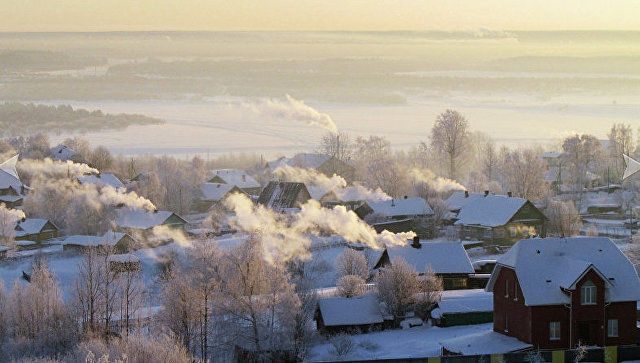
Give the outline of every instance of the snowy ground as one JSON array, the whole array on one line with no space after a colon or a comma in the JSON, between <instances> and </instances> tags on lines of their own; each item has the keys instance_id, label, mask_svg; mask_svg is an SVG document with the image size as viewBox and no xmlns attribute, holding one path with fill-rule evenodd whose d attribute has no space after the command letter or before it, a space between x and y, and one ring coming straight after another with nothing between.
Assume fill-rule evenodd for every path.
<instances>
[{"instance_id":1,"label":"snowy ground","mask_svg":"<svg viewBox=\"0 0 640 363\"><path fill-rule=\"evenodd\" d=\"M351 353L344 357L345 360L370 359L386 359L420 357L433 357L441 355L441 341L462 336L490 331L493 329L493 323L476 325L448 327L444 328L424 326L401 330L391 330L366 334L354 335L352 337L354 347ZM327 361L336 360L336 355L332 352L333 348L332 344L325 340L312 347L309 358L310 361Z\"/></svg>"}]
</instances>

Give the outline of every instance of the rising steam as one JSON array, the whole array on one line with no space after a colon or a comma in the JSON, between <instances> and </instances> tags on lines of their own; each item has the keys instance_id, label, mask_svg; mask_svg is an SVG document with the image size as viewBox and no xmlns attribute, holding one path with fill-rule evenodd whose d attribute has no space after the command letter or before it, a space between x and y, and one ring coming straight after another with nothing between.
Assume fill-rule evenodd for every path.
<instances>
[{"instance_id":1,"label":"rising steam","mask_svg":"<svg viewBox=\"0 0 640 363\"><path fill-rule=\"evenodd\" d=\"M132 209L144 209L148 211L152 211L156 208L151 201L139 195L135 192L124 192L111 186L103 186L99 192L99 200L106 205L117 206L125 206Z\"/></svg>"},{"instance_id":2,"label":"rising steam","mask_svg":"<svg viewBox=\"0 0 640 363\"><path fill-rule=\"evenodd\" d=\"M301 100L297 100L286 93L284 100L280 99L266 99L259 103L249 104L244 105L258 114L264 114L276 118L305 122L312 125L317 125L326 129L332 133L337 135L337 126L328 114L322 113L307 105Z\"/></svg>"},{"instance_id":3,"label":"rising steam","mask_svg":"<svg viewBox=\"0 0 640 363\"><path fill-rule=\"evenodd\" d=\"M360 185L348 186L346 180L340 176L335 174L331 178L312 169L305 169L291 166L284 164L275 169L273 173L276 177L283 181L294 182L302 182L310 189L319 189L317 195L320 197L332 191L340 201L379 201L392 199L392 198L380 189L372 190Z\"/></svg>"},{"instance_id":4,"label":"rising steam","mask_svg":"<svg viewBox=\"0 0 640 363\"><path fill-rule=\"evenodd\" d=\"M466 190L468 189L454 180L437 176L431 171L427 169L422 169L414 168L409 171L409 176L413 181L415 183L424 183L430 188L437 192L444 192L460 190Z\"/></svg>"},{"instance_id":5,"label":"rising steam","mask_svg":"<svg viewBox=\"0 0 640 363\"><path fill-rule=\"evenodd\" d=\"M57 176L68 175L72 177L76 177L88 174L96 174L100 172L98 170L82 163L75 163L69 160L63 161L53 160L49 158L45 158L44 160L26 159L21 160L18 165L20 170L25 172L33 176Z\"/></svg>"},{"instance_id":6,"label":"rising steam","mask_svg":"<svg viewBox=\"0 0 640 363\"><path fill-rule=\"evenodd\" d=\"M309 257L310 234L318 234L322 231L340 235L350 242L361 243L375 249L380 249L386 246L406 244L407 240L415 236L413 232L400 233L396 234L386 231L380 234L364 222L352 211L347 211L345 207L339 206L332 209L322 208L317 201L311 200L302 205L300 213L289 216L277 213L260 205L255 205L246 195L234 194L226 199L225 205L234 211L235 215L229 219L230 225L240 231L248 233L260 233L266 260L271 263L296 259L305 259Z\"/></svg>"}]
</instances>

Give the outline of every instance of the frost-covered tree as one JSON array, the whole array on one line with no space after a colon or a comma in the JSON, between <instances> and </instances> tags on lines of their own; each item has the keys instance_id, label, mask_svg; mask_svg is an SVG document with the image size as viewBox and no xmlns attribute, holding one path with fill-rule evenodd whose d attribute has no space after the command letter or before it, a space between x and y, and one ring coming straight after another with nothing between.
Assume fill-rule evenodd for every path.
<instances>
[{"instance_id":1,"label":"frost-covered tree","mask_svg":"<svg viewBox=\"0 0 640 363\"><path fill-rule=\"evenodd\" d=\"M549 218L547 229L547 233L552 236L565 237L570 237L578 235L582 227L582 223L581 218L573 202L569 200L567 201L550 200L543 213Z\"/></svg>"},{"instance_id":2,"label":"frost-covered tree","mask_svg":"<svg viewBox=\"0 0 640 363\"><path fill-rule=\"evenodd\" d=\"M112 170L114 160L110 152L105 146L99 145L89 153L87 160L90 165L95 168L102 172Z\"/></svg>"},{"instance_id":3,"label":"frost-covered tree","mask_svg":"<svg viewBox=\"0 0 640 363\"><path fill-rule=\"evenodd\" d=\"M360 276L360 278L365 280L369 278L369 270L367 260L362 252L349 248L347 248L336 259L335 266L336 273L339 278L350 275Z\"/></svg>"},{"instance_id":4,"label":"frost-covered tree","mask_svg":"<svg viewBox=\"0 0 640 363\"><path fill-rule=\"evenodd\" d=\"M23 211L14 209L7 208L4 203L0 203L0 237L4 245L8 245L14 240L16 222L17 222L26 216Z\"/></svg>"},{"instance_id":5,"label":"frost-covered tree","mask_svg":"<svg viewBox=\"0 0 640 363\"><path fill-rule=\"evenodd\" d=\"M424 317L429 310L438 302L441 300L442 291L444 287L442 278L438 277L430 266L428 266L422 276L419 276L419 292L416 296L416 311Z\"/></svg>"},{"instance_id":6,"label":"frost-covered tree","mask_svg":"<svg viewBox=\"0 0 640 363\"><path fill-rule=\"evenodd\" d=\"M345 275L340 278L337 283L337 287L338 295L342 297L350 298L356 296L362 296L365 292L366 282L360 276L356 275Z\"/></svg>"},{"instance_id":7,"label":"frost-covered tree","mask_svg":"<svg viewBox=\"0 0 640 363\"><path fill-rule=\"evenodd\" d=\"M433 148L446 158L448 173L448 178L455 180L458 176L459 163L469 146L469 139L468 122L464 116L455 110L448 110L438 115L431 131L431 144Z\"/></svg>"},{"instance_id":8,"label":"frost-covered tree","mask_svg":"<svg viewBox=\"0 0 640 363\"><path fill-rule=\"evenodd\" d=\"M391 260L391 265L387 266L377 275L375 279L378 291L378 296L381 302L385 302L388 312L397 318L403 317L409 308L415 301L415 297L420 291L420 284L417 271L402 258L398 257Z\"/></svg>"},{"instance_id":9,"label":"frost-covered tree","mask_svg":"<svg viewBox=\"0 0 640 363\"><path fill-rule=\"evenodd\" d=\"M353 143L349 135L345 132L340 132L336 134L329 132L322 136L317 152L334 157L339 160L348 161L352 159L353 155Z\"/></svg>"},{"instance_id":10,"label":"frost-covered tree","mask_svg":"<svg viewBox=\"0 0 640 363\"><path fill-rule=\"evenodd\" d=\"M537 153L533 150L529 149L512 151L506 154L502 170L503 177L506 185L506 189L512 192L515 196L535 201L539 200L547 195L549 191L543 176L545 168L543 161L538 158Z\"/></svg>"},{"instance_id":11,"label":"frost-covered tree","mask_svg":"<svg viewBox=\"0 0 640 363\"><path fill-rule=\"evenodd\" d=\"M354 156L356 163L356 169L359 179L372 188L380 188L391 196L399 196L402 190L402 180L400 168L391 150L391 144L386 138L378 136L369 136L368 138L358 137L355 142L355 147Z\"/></svg>"},{"instance_id":12,"label":"frost-covered tree","mask_svg":"<svg viewBox=\"0 0 640 363\"><path fill-rule=\"evenodd\" d=\"M1 347L7 332L7 318L8 320L7 311L7 296L5 286L3 280L0 280L0 347Z\"/></svg>"},{"instance_id":13,"label":"frost-covered tree","mask_svg":"<svg viewBox=\"0 0 640 363\"><path fill-rule=\"evenodd\" d=\"M624 170L623 159L622 154L630 155L635 149L633 142L633 130L629 124L617 123L619 124L613 124L608 134L609 144L609 163L613 168L612 172L616 175L621 178Z\"/></svg>"},{"instance_id":14,"label":"frost-covered tree","mask_svg":"<svg viewBox=\"0 0 640 363\"><path fill-rule=\"evenodd\" d=\"M587 185L587 172L594 170L597 163L604 155L600 141L595 136L586 134L580 135L576 135L565 138L562 145L564 151L562 160L563 180L567 175L566 179L580 190Z\"/></svg>"}]
</instances>

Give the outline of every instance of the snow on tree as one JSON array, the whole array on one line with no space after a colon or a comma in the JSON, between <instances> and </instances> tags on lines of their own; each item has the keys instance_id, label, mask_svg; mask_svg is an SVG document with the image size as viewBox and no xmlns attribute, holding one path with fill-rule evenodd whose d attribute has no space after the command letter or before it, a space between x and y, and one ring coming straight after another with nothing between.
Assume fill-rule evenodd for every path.
<instances>
[{"instance_id":1,"label":"snow on tree","mask_svg":"<svg viewBox=\"0 0 640 363\"><path fill-rule=\"evenodd\" d=\"M12 242L15 234L15 227L17 222L25 217L25 213L23 211L14 209L7 208L4 203L0 203L0 232L3 244L8 245Z\"/></svg>"},{"instance_id":2,"label":"snow on tree","mask_svg":"<svg viewBox=\"0 0 640 363\"><path fill-rule=\"evenodd\" d=\"M534 201L539 200L547 195L549 191L548 186L544 179L543 175L545 168L543 161L539 158L534 150L527 149L525 150L519 150L508 152L505 156L502 172L506 186L506 189L512 192L514 196L528 199Z\"/></svg>"},{"instance_id":3,"label":"snow on tree","mask_svg":"<svg viewBox=\"0 0 640 363\"><path fill-rule=\"evenodd\" d=\"M337 258L335 264L335 268L337 276L340 277L351 275L359 276L360 278L365 280L369 278L369 270L367 260L362 252L347 247Z\"/></svg>"},{"instance_id":4,"label":"snow on tree","mask_svg":"<svg viewBox=\"0 0 640 363\"><path fill-rule=\"evenodd\" d=\"M366 283L364 279L357 275L345 275L340 278L337 283L338 295L344 297L349 298L363 295L365 292Z\"/></svg>"},{"instance_id":5,"label":"snow on tree","mask_svg":"<svg viewBox=\"0 0 640 363\"><path fill-rule=\"evenodd\" d=\"M349 135L345 132L336 133L328 132L322 136L317 152L331 156L339 160L346 162L352 160L354 146Z\"/></svg>"},{"instance_id":6,"label":"snow on tree","mask_svg":"<svg viewBox=\"0 0 640 363\"><path fill-rule=\"evenodd\" d=\"M437 116L435 123L431 131L431 144L434 149L447 159L448 173L449 178L455 180L458 175L459 164L469 145L469 139L468 122L464 116L455 110L447 110Z\"/></svg>"},{"instance_id":7,"label":"snow on tree","mask_svg":"<svg viewBox=\"0 0 640 363\"><path fill-rule=\"evenodd\" d=\"M622 154L630 155L635 150L633 136L633 130L629 124L617 123L618 124L613 124L608 134L609 144L609 162L613 167L614 174L619 178L623 176L624 166L622 160Z\"/></svg>"},{"instance_id":8,"label":"snow on tree","mask_svg":"<svg viewBox=\"0 0 640 363\"><path fill-rule=\"evenodd\" d=\"M427 266L423 275L419 276L419 292L416 296L416 310L421 316L425 317L428 311L430 311L436 303L440 301L443 289L444 289L443 280L435 274L434 270Z\"/></svg>"},{"instance_id":9,"label":"snow on tree","mask_svg":"<svg viewBox=\"0 0 640 363\"><path fill-rule=\"evenodd\" d=\"M580 135L576 135L565 138L562 145L563 151L563 179L567 176L565 180L567 180L580 191L587 185L588 187L587 172L592 171L600 158L604 155L600 141L595 136L586 134Z\"/></svg>"},{"instance_id":10,"label":"snow on tree","mask_svg":"<svg viewBox=\"0 0 640 363\"><path fill-rule=\"evenodd\" d=\"M398 196L403 188L401 184L402 180L399 165L393 156L390 143L386 138L378 136L369 136L368 138L358 137L355 142L355 146L354 157L356 161L356 171L360 179L370 188L380 188L391 196Z\"/></svg>"},{"instance_id":11,"label":"snow on tree","mask_svg":"<svg viewBox=\"0 0 640 363\"><path fill-rule=\"evenodd\" d=\"M387 266L379 272L375 279L378 291L378 296L381 302L385 302L388 312L398 318L403 317L412 304L415 302L415 297L420 291L420 284L417 271L402 258L398 257L393 259L390 266Z\"/></svg>"},{"instance_id":12,"label":"snow on tree","mask_svg":"<svg viewBox=\"0 0 640 363\"><path fill-rule=\"evenodd\" d=\"M573 202L569 200L567 201L550 200L544 212L544 213L549 219L547 227L548 234L551 236L566 237L570 237L579 235L582 225L582 220Z\"/></svg>"}]
</instances>

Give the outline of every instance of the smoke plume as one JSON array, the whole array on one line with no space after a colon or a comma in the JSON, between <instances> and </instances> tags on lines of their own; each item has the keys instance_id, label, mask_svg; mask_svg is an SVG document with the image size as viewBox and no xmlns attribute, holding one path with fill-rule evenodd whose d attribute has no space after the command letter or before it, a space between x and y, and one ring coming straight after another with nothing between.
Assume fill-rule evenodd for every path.
<instances>
[{"instance_id":1,"label":"smoke plume","mask_svg":"<svg viewBox=\"0 0 640 363\"><path fill-rule=\"evenodd\" d=\"M316 125L324 128L334 134L337 134L337 126L328 114L322 113L307 105L301 100L297 100L286 93L284 100L280 99L264 99L261 103L244 105L258 114L264 114L276 118L305 122L311 125Z\"/></svg>"},{"instance_id":2,"label":"smoke plume","mask_svg":"<svg viewBox=\"0 0 640 363\"><path fill-rule=\"evenodd\" d=\"M26 159L21 160L18 164L19 170L27 173L32 176L59 176L68 175L72 177L77 177L86 174L96 174L100 172L98 170L82 163L75 163L69 160L63 161L53 160L49 158L45 158L44 160Z\"/></svg>"},{"instance_id":3,"label":"smoke plume","mask_svg":"<svg viewBox=\"0 0 640 363\"><path fill-rule=\"evenodd\" d=\"M414 168L409 171L409 177L412 179L414 183L424 183L430 188L438 192L445 192L459 190L468 190L464 186L454 180L437 176L431 171L427 169L422 169Z\"/></svg>"},{"instance_id":4,"label":"smoke plume","mask_svg":"<svg viewBox=\"0 0 640 363\"><path fill-rule=\"evenodd\" d=\"M310 191L311 194L320 197L324 196L327 192L333 192L340 201L379 201L392 199L379 188L376 190L372 190L360 185L348 186L346 180L342 177L335 174L331 177L329 177L312 169L306 169L290 166L285 164L280 166L274 170L273 174L281 180L291 182L301 182L305 184Z\"/></svg>"},{"instance_id":5,"label":"smoke plume","mask_svg":"<svg viewBox=\"0 0 640 363\"><path fill-rule=\"evenodd\" d=\"M380 249L386 246L406 244L407 240L415 236L413 232L395 234L387 231L379 234L370 226L365 223L352 211L347 211L345 207L339 206L332 209L322 208L317 201L311 200L302 205L300 213L289 215L279 214L260 205L255 205L246 195L234 194L226 199L225 205L234 211L235 215L229 220L231 226L243 232L250 233L260 233L266 260L271 263L296 259L306 259L309 255L310 236L322 232L330 232L341 236L348 242L361 243L375 249Z\"/></svg>"},{"instance_id":6,"label":"smoke plume","mask_svg":"<svg viewBox=\"0 0 640 363\"><path fill-rule=\"evenodd\" d=\"M139 195L135 192L126 192L117 189L111 186L104 186L100 189L99 198L100 201L107 205L120 206L125 206L134 209L144 209L148 211L152 211L157 207L149 200Z\"/></svg>"}]
</instances>

